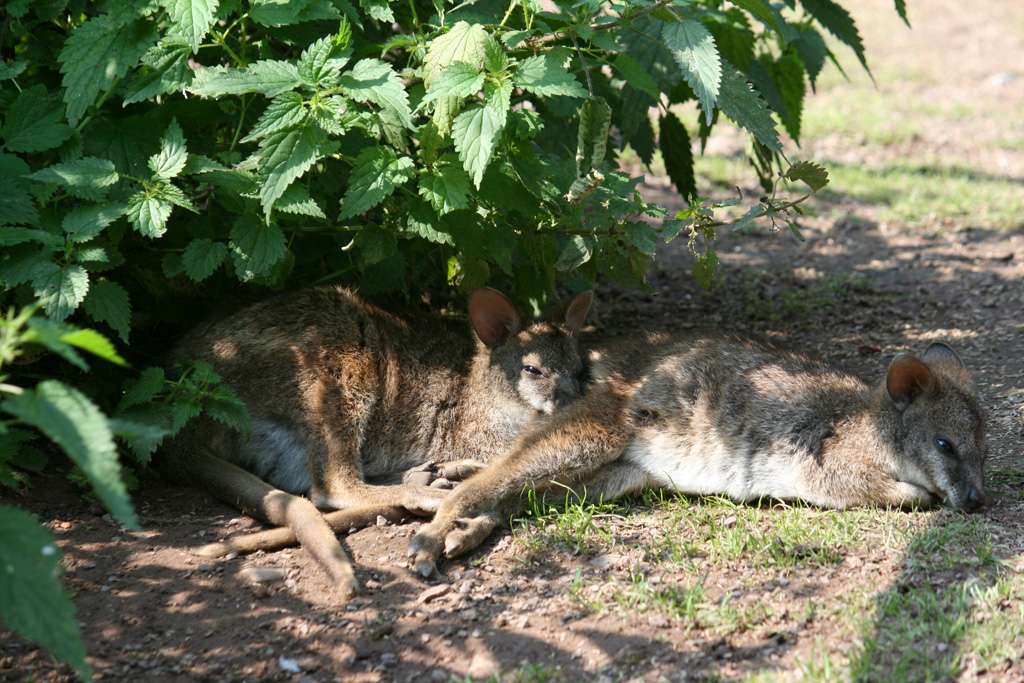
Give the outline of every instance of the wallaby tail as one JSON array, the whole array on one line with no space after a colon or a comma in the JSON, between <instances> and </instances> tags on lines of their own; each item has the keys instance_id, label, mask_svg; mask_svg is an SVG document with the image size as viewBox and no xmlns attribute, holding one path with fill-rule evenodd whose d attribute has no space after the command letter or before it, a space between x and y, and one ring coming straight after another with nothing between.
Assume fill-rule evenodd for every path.
<instances>
[{"instance_id":1,"label":"wallaby tail","mask_svg":"<svg viewBox=\"0 0 1024 683\"><path fill-rule=\"evenodd\" d=\"M217 497L245 513L274 526L285 527L300 544L315 558L328 574L342 601L347 600L356 594L359 587L352 564L325 519L308 499L276 489L249 472L204 450L180 461L190 475L202 483Z\"/></svg>"}]
</instances>

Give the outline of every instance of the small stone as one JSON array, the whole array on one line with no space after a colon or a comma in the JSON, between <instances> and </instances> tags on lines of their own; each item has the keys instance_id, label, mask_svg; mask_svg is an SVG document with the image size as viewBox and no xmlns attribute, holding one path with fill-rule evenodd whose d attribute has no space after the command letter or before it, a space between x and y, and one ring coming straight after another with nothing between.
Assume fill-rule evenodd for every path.
<instances>
[{"instance_id":1,"label":"small stone","mask_svg":"<svg viewBox=\"0 0 1024 683\"><path fill-rule=\"evenodd\" d=\"M433 669L430 673L430 680L434 683L443 683L448 682L450 678L448 673L441 669Z\"/></svg>"},{"instance_id":2,"label":"small stone","mask_svg":"<svg viewBox=\"0 0 1024 683\"><path fill-rule=\"evenodd\" d=\"M395 666L398 662L398 657L393 653L385 653L381 655L380 660L381 665L387 668Z\"/></svg>"},{"instance_id":3,"label":"small stone","mask_svg":"<svg viewBox=\"0 0 1024 683\"><path fill-rule=\"evenodd\" d=\"M376 518L376 526L380 527L387 526L389 523L388 519L382 515L378 515Z\"/></svg>"},{"instance_id":4,"label":"small stone","mask_svg":"<svg viewBox=\"0 0 1024 683\"><path fill-rule=\"evenodd\" d=\"M282 656L278 660L278 665L281 670L291 673L301 673L301 668L296 660Z\"/></svg>"},{"instance_id":5,"label":"small stone","mask_svg":"<svg viewBox=\"0 0 1024 683\"><path fill-rule=\"evenodd\" d=\"M727 527L731 527L735 525L737 521L736 515L730 515L722 520L722 526Z\"/></svg>"},{"instance_id":6,"label":"small stone","mask_svg":"<svg viewBox=\"0 0 1024 683\"><path fill-rule=\"evenodd\" d=\"M286 576L286 570L274 567L246 567L241 570L239 574L245 580L255 583L270 583L283 580Z\"/></svg>"},{"instance_id":7,"label":"small stone","mask_svg":"<svg viewBox=\"0 0 1024 683\"><path fill-rule=\"evenodd\" d=\"M417 599L417 603L424 604L441 597L447 594L451 588L449 584L439 584L423 591Z\"/></svg>"}]
</instances>

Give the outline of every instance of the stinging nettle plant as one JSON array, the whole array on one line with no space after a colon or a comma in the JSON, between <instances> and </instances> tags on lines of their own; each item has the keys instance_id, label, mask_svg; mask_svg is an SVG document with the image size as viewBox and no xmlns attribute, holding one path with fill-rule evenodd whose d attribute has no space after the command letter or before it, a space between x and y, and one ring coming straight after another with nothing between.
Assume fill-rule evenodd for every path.
<instances>
[{"instance_id":1,"label":"stinging nettle plant","mask_svg":"<svg viewBox=\"0 0 1024 683\"><path fill-rule=\"evenodd\" d=\"M717 261L711 246L716 230L762 219L794 227L801 202L828 183L825 170L809 161L788 162L779 130L799 141L803 102L827 62L837 62L825 34L848 46L866 69L863 42L849 13L835 0L669 0L626 2L307 0L11 0L0 13L0 270L5 310L0 326L0 449L0 483L22 490L48 450L62 449L121 525L136 525L117 453L143 467L163 440L201 413L245 429L245 409L208 367L130 369L157 364L168 335L178 333L212 304L250 298L268 290L330 282L353 284L366 294L434 292L499 283L537 311L558 282L577 288L602 277L639 284L659 241L683 234L694 254L697 279L710 284ZM58 580L59 556L48 533L17 508L0 509L0 620L89 675L72 610ZM747 132L764 196L736 222L716 219L718 204L699 197L692 156L724 117ZM688 208L674 214L645 200L618 161L627 148L648 168L657 152ZM798 180L810 192L782 198L779 192ZM124 343L123 358L107 337L83 325L96 325ZM110 362L103 369L86 366L81 350Z\"/></svg>"}]
</instances>

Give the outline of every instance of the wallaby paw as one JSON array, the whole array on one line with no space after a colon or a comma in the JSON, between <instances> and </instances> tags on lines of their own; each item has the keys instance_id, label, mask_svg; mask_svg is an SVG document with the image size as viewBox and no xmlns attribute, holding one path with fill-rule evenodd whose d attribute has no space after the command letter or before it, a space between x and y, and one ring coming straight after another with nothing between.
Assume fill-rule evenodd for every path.
<instances>
[{"instance_id":1,"label":"wallaby paw","mask_svg":"<svg viewBox=\"0 0 1024 683\"><path fill-rule=\"evenodd\" d=\"M479 546L493 531L498 526L498 520L492 515L485 514L470 518L461 518L456 521L456 527L445 536L444 553L446 557L453 558L466 554Z\"/></svg>"},{"instance_id":2,"label":"wallaby paw","mask_svg":"<svg viewBox=\"0 0 1024 683\"><path fill-rule=\"evenodd\" d=\"M440 463L436 467L437 477L455 481L462 481L482 470L487 467L487 463L469 459Z\"/></svg>"},{"instance_id":3,"label":"wallaby paw","mask_svg":"<svg viewBox=\"0 0 1024 683\"><path fill-rule=\"evenodd\" d=\"M410 486L401 498L400 505L412 513L422 516L429 516L436 512L438 508L450 491L445 489L426 486Z\"/></svg>"},{"instance_id":4,"label":"wallaby paw","mask_svg":"<svg viewBox=\"0 0 1024 683\"><path fill-rule=\"evenodd\" d=\"M436 561L441 556L444 534L442 529L436 528L434 524L426 524L415 534L410 542L408 553L414 570L426 579L436 572Z\"/></svg>"},{"instance_id":5,"label":"wallaby paw","mask_svg":"<svg viewBox=\"0 0 1024 683\"><path fill-rule=\"evenodd\" d=\"M431 459L404 472L402 476L402 483L417 486L429 486L436 478L436 462Z\"/></svg>"}]
</instances>

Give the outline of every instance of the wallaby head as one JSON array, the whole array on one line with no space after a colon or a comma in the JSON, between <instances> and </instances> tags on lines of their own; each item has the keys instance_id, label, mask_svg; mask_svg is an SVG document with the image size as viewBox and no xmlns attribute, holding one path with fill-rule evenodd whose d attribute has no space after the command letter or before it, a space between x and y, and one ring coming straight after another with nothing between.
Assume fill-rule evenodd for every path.
<instances>
[{"instance_id":1,"label":"wallaby head","mask_svg":"<svg viewBox=\"0 0 1024 683\"><path fill-rule=\"evenodd\" d=\"M535 322L525 326L513 303L497 290L485 288L474 292L469 299L469 317L476 334L488 352L490 369L505 380L523 402L538 411L548 414L580 395L583 364L578 348L577 335L583 325L592 301L592 291L578 294L566 309L563 320L555 322Z\"/></svg>"},{"instance_id":2,"label":"wallaby head","mask_svg":"<svg viewBox=\"0 0 1024 683\"><path fill-rule=\"evenodd\" d=\"M901 453L905 458L900 475L908 482L921 486L939 497L949 506L968 511L978 510L984 503L985 419L978 402L974 383L959 357L950 347L940 343L933 343L922 355L902 354L894 359L888 369L885 381L886 394L897 414L897 441L902 444Z\"/></svg>"}]
</instances>

